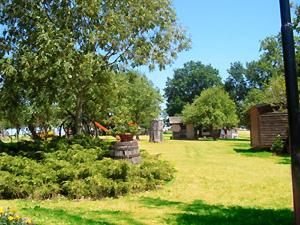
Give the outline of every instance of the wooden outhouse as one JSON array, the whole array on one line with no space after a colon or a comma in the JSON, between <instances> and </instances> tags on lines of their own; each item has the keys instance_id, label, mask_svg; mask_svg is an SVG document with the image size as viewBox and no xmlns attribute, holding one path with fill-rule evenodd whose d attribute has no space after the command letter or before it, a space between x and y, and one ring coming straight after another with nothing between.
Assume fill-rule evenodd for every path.
<instances>
[{"instance_id":1,"label":"wooden outhouse","mask_svg":"<svg viewBox=\"0 0 300 225\"><path fill-rule=\"evenodd\" d=\"M279 135L284 139L286 139L288 135L288 117L287 113L277 112L269 105L265 104L262 104L251 107L248 111L250 118L250 125L251 147L254 148L270 148L272 145L276 137Z\"/></svg>"}]
</instances>

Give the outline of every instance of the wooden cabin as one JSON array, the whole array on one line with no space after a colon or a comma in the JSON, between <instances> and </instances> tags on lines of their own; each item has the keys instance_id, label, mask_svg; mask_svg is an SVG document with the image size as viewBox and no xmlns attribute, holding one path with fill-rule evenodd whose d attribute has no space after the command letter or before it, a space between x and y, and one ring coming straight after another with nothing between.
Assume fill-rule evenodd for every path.
<instances>
[{"instance_id":1,"label":"wooden cabin","mask_svg":"<svg viewBox=\"0 0 300 225\"><path fill-rule=\"evenodd\" d=\"M279 135L285 140L288 136L288 117L287 113L277 112L269 105L265 104L262 104L251 107L248 111L250 118L250 129L251 143L251 147L256 148L270 148L272 145L276 137Z\"/></svg>"},{"instance_id":2,"label":"wooden cabin","mask_svg":"<svg viewBox=\"0 0 300 225\"><path fill-rule=\"evenodd\" d=\"M169 121L171 125L172 137L172 139L187 139L192 140L200 138L205 138L209 137L218 138L220 137L220 129L216 129L211 132L210 130L204 127L198 126L193 125L195 124L186 124L183 122L181 117L177 116L172 116L174 117L169 117Z\"/></svg>"},{"instance_id":3,"label":"wooden cabin","mask_svg":"<svg viewBox=\"0 0 300 225\"><path fill-rule=\"evenodd\" d=\"M197 133L193 124L184 124L181 117L175 116L171 117L169 117L169 121L171 125L172 137L172 139L197 139Z\"/></svg>"}]
</instances>

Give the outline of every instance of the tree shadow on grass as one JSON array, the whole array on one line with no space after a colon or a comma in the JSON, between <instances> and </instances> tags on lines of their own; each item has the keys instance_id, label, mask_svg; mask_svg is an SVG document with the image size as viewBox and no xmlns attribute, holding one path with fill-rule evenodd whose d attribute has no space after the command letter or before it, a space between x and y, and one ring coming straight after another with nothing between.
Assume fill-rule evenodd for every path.
<instances>
[{"instance_id":1,"label":"tree shadow on grass","mask_svg":"<svg viewBox=\"0 0 300 225\"><path fill-rule=\"evenodd\" d=\"M281 164L291 164L291 160L290 156L283 156L279 161L278 163Z\"/></svg>"},{"instance_id":2,"label":"tree shadow on grass","mask_svg":"<svg viewBox=\"0 0 300 225\"><path fill-rule=\"evenodd\" d=\"M122 221L122 224L126 224L139 225L144 225L137 221L129 215L129 213L121 211L106 210L100 211L85 211L81 213L70 213L62 209L58 209L44 208L37 206L33 208L24 208L21 210L34 216L40 218L48 218L58 220L64 222L64 220L67 224L98 225L116 225L118 221ZM91 218L85 218L89 216Z\"/></svg>"},{"instance_id":3,"label":"tree shadow on grass","mask_svg":"<svg viewBox=\"0 0 300 225\"><path fill-rule=\"evenodd\" d=\"M252 157L268 158L274 156L274 154L268 150L266 149L255 149L251 148L247 149L241 148L234 148L234 151L240 154L245 156ZM278 161L278 164L291 164L291 159L289 155L287 154L284 154L280 155L276 155L280 157Z\"/></svg>"},{"instance_id":4,"label":"tree shadow on grass","mask_svg":"<svg viewBox=\"0 0 300 225\"><path fill-rule=\"evenodd\" d=\"M116 210L103 210L99 211L93 211L87 212L88 215L97 216L97 217L104 216L109 216L108 219L109 223L112 219L112 221L117 222L115 221L122 222L123 225L125 221L126 224L135 225L144 225L144 223L142 223L136 220L131 216L129 212L127 212Z\"/></svg>"},{"instance_id":5,"label":"tree shadow on grass","mask_svg":"<svg viewBox=\"0 0 300 225\"><path fill-rule=\"evenodd\" d=\"M168 207L172 207L180 212L170 214L165 216L165 222L169 224L191 225L195 224L200 225L288 225L292 224L292 211L289 209L269 209L251 208L235 206L231 206L227 207L220 205L211 205L207 204L200 200L196 200L189 204L179 202L163 200L159 198L154 199L148 198L143 198L139 201L146 206L151 207L157 207L161 206Z\"/></svg>"},{"instance_id":6,"label":"tree shadow on grass","mask_svg":"<svg viewBox=\"0 0 300 225\"><path fill-rule=\"evenodd\" d=\"M248 138L226 138L222 139L219 139L217 140L226 141L241 142L250 141L250 139Z\"/></svg>"},{"instance_id":7,"label":"tree shadow on grass","mask_svg":"<svg viewBox=\"0 0 300 225\"><path fill-rule=\"evenodd\" d=\"M245 208L236 206L230 207L226 207L218 205L210 205L206 204L202 201L197 200L190 204L186 205L183 209L183 213L173 214L166 222L184 225L185 224L191 225L195 224L202 225L210 225L214 224L223 225L276 225L288 225L292 224L292 214L291 210L287 209L276 210L270 209Z\"/></svg>"},{"instance_id":8,"label":"tree shadow on grass","mask_svg":"<svg viewBox=\"0 0 300 225\"><path fill-rule=\"evenodd\" d=\"M245 142L245 141L249 142L251 140L249 139L244 139L240 138L242 139L236 138L218 138L214 139L210 137L206 137L208 138L200 138L197 140L202 141L218 141L233 142Z\"/></svg>"},{"instance_id":9,"label":"tree shadow on grass","mask_svg":"<svg viewBox=\"0 0 300 225\"><path fill-rule=\"evenodd\" d=\"M251 148L247 149L241 148L234 148L233 150L237 153L238 153L242 155L252 157L256 157L267 158L272 156L273 154L265 149L255 149Z\"/></svg>"},{"instance_id":10,"label":"tree shadow on grass","mask_svg":"<svg viewBox=\"0 0 300 225\"><path fill-rule=\"evenodd\" d=\"M182 205L182 203L177 201L173 201L165 200L158 198L145 197L141 197L139 201L142 204L147 207L152 208L168 206L178 206Z\"/></svg>"}]
</instances>

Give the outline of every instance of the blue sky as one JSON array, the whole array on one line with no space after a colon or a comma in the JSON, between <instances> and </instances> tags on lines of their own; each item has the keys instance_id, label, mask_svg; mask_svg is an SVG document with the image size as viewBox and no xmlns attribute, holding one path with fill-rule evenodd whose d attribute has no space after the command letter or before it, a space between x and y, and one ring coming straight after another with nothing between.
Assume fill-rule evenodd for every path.
<instances>
[{"instance_id":1,"label":"blue sky","mask_svg":"<svg viewBox=\"0 0 300 225\"><path fill-rule=\"evenodd\" d=\"M227 70L232 62L238 61L245 62L257 59L259 55L259 51L260 41L268 36L276 34L280 31L280 21L279 0L220 0L216 1L196 0L174 0L174 5L180 24L185 27L192 40L192 47L189 51L181 53L176 61L164 71L155 71L150 73L149 70L141 69L153 82L161 91L164 88L167 77L172 77L174 69L182 67L184 63L190 60L201 61L206 64L210 64L214 67L218 69L223 79L227 77Z\"/></svg>"}]
</instances>

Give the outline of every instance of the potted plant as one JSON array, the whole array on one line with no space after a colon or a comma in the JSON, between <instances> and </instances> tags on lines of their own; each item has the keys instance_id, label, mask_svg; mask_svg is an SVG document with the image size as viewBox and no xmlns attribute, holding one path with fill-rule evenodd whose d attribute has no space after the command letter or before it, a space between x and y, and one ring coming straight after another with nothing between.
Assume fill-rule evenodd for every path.
<instances>
[{"instance_id":1,"label":"potted plant","mask_svg":"<svg viewBox=\"0 0 300 225\"><path fill-rule=\"evenodd\" d=\"M125 119L121 119L119 120L114 122L114 127L112 130L112 135L115 136L119 136L121 142L130 141L132 141L135 134L137 133L138 129L138 125L135 123L131 121Z\"/></svg>"}]
</instances>

